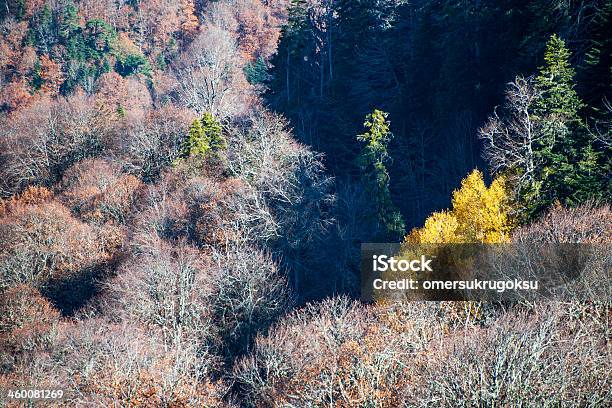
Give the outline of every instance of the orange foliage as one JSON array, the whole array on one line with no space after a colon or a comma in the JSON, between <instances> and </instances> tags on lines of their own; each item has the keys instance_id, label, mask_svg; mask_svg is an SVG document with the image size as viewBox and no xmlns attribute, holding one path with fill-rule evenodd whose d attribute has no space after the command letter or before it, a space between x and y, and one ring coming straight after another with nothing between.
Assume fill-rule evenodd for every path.
<instances>
[{"instance_id":1,"label":"orange foliage","mask_svg":"<svg viewBox=\"0 0 612 408\"><path fill-rule=\"evenodd\" d=\"M0 218L4 217L22 207L29 205L34 205L41 204L50 200L53 198L53 193L44 187L34 186L30 186L19 195L5 200L0 200Z\"/></svg>"},{"instance_id":2,"label":"orange foliage","mask_svg":"<svg viewBox=\"0 0 612 408\"><path fill-rule=\"evenodd\" d=\"M180 0L180 15L182 19L181 26L181 30L184 37L185 35L188 39L192 40L199 29L199 21L196 14L195 5L195 0Z\"/></svg>"},{"instance_id":3,"label":"orange foliage","mask_svg":"<svg viewBox=\"0 0 612 408\"><path fill-rule=\"evenodd\" d=\"M62 184L64 190L60 199L84 220L99 223L110 221L121 223L125 222L133 205L137 199L137 193L143 184L136 177L129 175L122 175L118 167L99 159L88 159L77 164L65 173Z\"/></svg>"},{"instance_id":4,"label":"orange foliage","mask_svg":"<svg viewBox=\"0 0 612 408\"><path fill-rule=\"evenodd\" d=\"M109 254L105 252L106 237L97 234L95 230L73 218L67 208L54 201L35 205L26 205L13 208L6 216L0 219L0 270L3 274L0 278L2 285L12 286L19 283L30 283L36 285L46 285L50 280L66 278L78 274L80 270L106 260Z\"/></svg>"},{"instance_id":5,"label":"orange foliage","mask_svg":"<svg viewBox=\"0 0 612 408\"><path fill-rule=\"evenodd\" d=\"M17 82L12 82L1 88L0 89L0 106L4 106L9 111L13 111L28 106L32 99L32 96L29 92L29 85L24 80Z\"/></svg>"},{"instance_id":6,"label":"orange foliage","mask_svg":"<svg viewBox=\"0 0 612 408\"><path fill-rule=\"evenodd\" d=\"M38 290L27 284L21 284L7 290L0 297L0 350L9 350L14 353L30 350L46 345L53 334L54 329L59 321L60 314L46 299L41 296Z\"/></svg>"},{"instance_id":7,"label":"orange foliage","mask_svg":"<svg viewBox=\"0 0 612 408\"><path fill-rule=\"evenodd\" d=\"M41 91L49 94L52 96L58 95L60 87L64 79L60 64L57 63L52 60L46 55L42 55L40 58L40 65L41 69L40 74L43 83L41 87Z\"/></svg>"},{"instance_id":8,"label":"orange foliage","mask_svg":"<svg viewBox=\"0 0 612 408\"><path fill-rule=\"evenodd\" d=\"M124 78L115 72L110 72L102 75L98 80L96 84L96 100L100 104L116 115L124 115L131 120L143 120L147 110L152 104L151 96L145 84L135 77Z\"/></svg>"},{"instance_id":9,"label":"orange foliage","mask_svg":"<svg viewBox=\"0 0 612 408\"><path fill-rule=\"evenodd\" d=\"M238 24L239 47L245 59L249 61L253 61L259 57L267 59L275 52L280 35L280 29L281 25L277 16L273 15L271 8L266 5L262 4L261 0L242 0L237 2L236 17Z\"/></svg>"},{"instance_id":10,"label":"orange foliage","mask_svg":"<svg viewBox=\"0 0 612 408\"><path fill-rule=\"evenodd\" d=\"M221 245L238 240L240 231L230 228L232 224L237 222L241 214L238 213L234 205L239 198L246 196L247 186L239 180L235 179L230 179L221 183L217 183L205 180L208 195L205 201L198 203L198 207L195 211L197 219L195 226L196 233L200 242L210 245Z\"/></svg>"},{"instance_id":11,"label":"orange foliage","mask_svg":"<svg viewBox=\"0 0 612 408\"><path fill-rule=\"evenodd\" d=\"M38 59L35 49L31 46L27 46L19 50L19 57L16 61L15 72L21 79L25 79L34 67Z\"/></svg>"},{"instance_id":12,"label":"orange foliage","mask_svg":"<svg viewBox=\"0 0 612 408\"><path fill-rule=\"evenodd\" d=\"M5 71L12 69L16 69L19 65L24 53L22 49L22 43L27 33L28 27L27 21L18 22L12 19L8 19L1 23L0 30L0 70Z\"/></svg>"},{"instance_id":13,"label":"orange foliage","mask_svg":"<svg viewBox=\"0 0 612 408\"><path fill-rule=\"evenodd\" d=\"M44 7L47 2L46 0L24 0L23 3L24 18L26 19L30 17L35 13L39 11Z\"/></svg>"},{"instance_id":14,"label":"orange foliage","mask_svg":"<svg viewBox=\"0 0 612 408\"><path fill-rule=\"evenodd\" d=\"M179 32L183 23L184 16L181 15L181 4L173 0L152 0L139 3L138 12L134 14L134 24L138 26L141 35L135 37L135 42L140 45L143 45L146 51L152 52L158 49L163 49L172 37L172 34Z\"/></svg>"},{"instance_id":15,"label":"orange foliage","mask_svg":"<svg viewBox=\"0 0 612 408\"><path fill-rule=\"evenodd\" d=\"M258 336L253 354L238 363L233 373L246 401L253 406L283 406L288 405L350 407L362 406L393 407L401 406L414 375L414 358L431 338L441 335L436 324L423 318L432 318L433 308L423 307L398 306L397 310L392 309L363 307L343 299L332 299L316 304L310 305L286 318L275 327L267 337Z\"/></svg>"},{"instance_id":16,"label":"orange foliage","mask_svg":"<svg viewBox=\"0 0 612 408\"><path fill-rule=\"evenodd\" d=\"M133 8L125 2L118 2L114 0L80 0L78 6L79 14L84 21L95 19L100 19L106 21L118 30L118 31L130 29L130 14L134 12Z\"/></svg>"}]
</instances>

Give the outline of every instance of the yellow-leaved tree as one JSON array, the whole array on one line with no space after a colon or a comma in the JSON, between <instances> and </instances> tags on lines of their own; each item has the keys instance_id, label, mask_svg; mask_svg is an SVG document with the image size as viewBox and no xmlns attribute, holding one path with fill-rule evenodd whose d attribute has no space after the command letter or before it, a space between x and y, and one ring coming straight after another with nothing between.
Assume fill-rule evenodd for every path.
<instances>
[{"instance_id":1,"label":"yellow-leaved tree","mask_svg":"<svg viewBox=\"0 0 612 408\"><path fill-rule=\"evenodd\" d=\"M451 209L434 213L427 218L423 227L414 229L405 238L405 245L402 253L408 257L419 252L413 244L433 244L478 243L488 244L509 242L513 223L509 214L511 209L509 203L505 179L501 177L496 178L489 187L485 185L482 172L474 170L463 180L459 189L453 192ZM440 307L458 321L484 318L482 302L466 301L457 303L442 303ZM444 266L447 258L451 260L449 265L454 271L455 275L463 276L461 271L471 271L470 248L460 247L450 252L437 255L439 261ZM419 276L423 279L427 276Z\"/></svg>"},{"instance_id":2,"label":"yellow-leaved tree","mask_svg":"<svg viewBox=\"0 0 612 408\"><path fill-rule=\"evenodd\" d=\"M479 170L475 170L462 181L460 189L453 191L452 208L446 211L436 212L426 219L424 227L413 229L405 239L405 243L425 243L429 244L444 243L500 243L509 241L509 234L512 228L512 222L509 212L508 196L503 176L496 178L489 187L485 185L482 174Z\"/></svg>"}]
</instances>

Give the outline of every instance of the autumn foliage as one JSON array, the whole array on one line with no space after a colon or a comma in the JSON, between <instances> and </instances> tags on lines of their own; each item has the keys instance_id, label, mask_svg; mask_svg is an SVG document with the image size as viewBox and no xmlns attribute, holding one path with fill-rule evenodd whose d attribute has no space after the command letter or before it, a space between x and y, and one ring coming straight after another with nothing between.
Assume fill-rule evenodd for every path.
<instances>
[{"instance_id":1,"label":"autumn foliage","mask_svg":"<svg viewBox=\"0 0 612 408\"><path fill-rule=\"evenodd\" d=\"M525 405L609 406L608 306L605 302L520 305L486 305L450 303L366 304L353 300L359 289L359 243L404 232L404 217L392 202L396 195L388 154L402 138L391 139L386 113L376 109L359 144L338 146L365 174L331 174L326 167L335 160L296 140L294 130L308 129L311 116L296 103L296 123L271 110L265 97L276 57L288 58L287 80L293 86L313 79L292 77L303 64L315 64L322 74L303 91L320 98L334 75L335 43L323 36L343 11L368 2L260 0L143 0L135 1L89 0L60 1L5 1L0 8L0 391L10 388L64 388L67 398L50 406L200 407L295 407L502 406ZM603 245L610 242L610 207L594 202L577 209L554 207L530 225L515 226L505 177L495 178L488 186L482 173L475 169L453 194L451 209L435 212L404 238L407 243L585 242ZM316 31L300 26L306 42L279 49L280 37L305 18L317 22ZM382 18L389 2L380 1L371 18ZM13 406L1 393L0 406ZM316 55L301 53L314 44ZM303 5L311 15L298 14Z\"/></svg>"},{"instance_id":2,"label":"autumn foliage","mask_svg":"<svg viewBox=\"0 0 612 408\"><path fill-rule=\"evenodd\" d=\"M505 185L504 177L496 178L489 187L484 184L482 172L475 170L462 181L461 188L453 192L452 206L450 210L435 213L428 217L423 228L415 229L404 239L409 243L468 243L472 242L491 243L508 242L510 232L512 228L512 219L510 215L509 197Z\"/></svg>"}]
</instances>

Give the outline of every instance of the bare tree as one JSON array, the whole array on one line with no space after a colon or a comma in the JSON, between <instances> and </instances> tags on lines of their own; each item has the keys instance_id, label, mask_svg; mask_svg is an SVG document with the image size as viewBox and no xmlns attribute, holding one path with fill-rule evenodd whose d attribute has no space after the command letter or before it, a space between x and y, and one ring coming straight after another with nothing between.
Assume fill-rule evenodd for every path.
<instances>
[{"instance_id":1,"label":"bare tree","mask_svg":"<svg viewBox=\"0 0 612 408\"><path fill-rule=\"evenodd\" d=\"M92 98L77 94L66 99L52 100L44 99L32 106L9 115L0 127L0 160L3 164L0 169L0 194L9 195L20 191L30 184L49 184L57 181L68 167L82 159L100 154L109 141L111 124Z\"/></svg>"},{"instance_id":2,"label":"bare tree","mask_svg":"<svg viewBox=\"0 0 612 408\"><path fill-rule=\"evenodd\" d=\"M285 278L279 271L276 264L269 255L254 248L242 245L236 245L219 252L215 252L213 256L217 263L217 267L212 281L215 288L210 299L210 303L214 321L223 342L222 350L226 355L233 356L246 351L257 334L265 332L269 326L288 310L291 303L290 291Z\"/></svg>"},{"instance_id":3,"label":"bare tree","mask_svg":"<svg viewBox=\"0 0 612 408\"><path fill-rule=\"evenodd\" d=\"M202 275L204 266L202 255L183 241L174 246L159 240L156 246L150 248L150 253L137 255L120 270L117 277L109 286L122 309L125 321L136 321L160 327L166 344L178 344L188 339L192 341L202 342L212 333L210 325L210 315L207 311L206 298L211 290Z\"/></svg>"},{"instance_id":4,"label":"bare tree","mask_svg":"<svg viewBox=\"0 0 612 408\"><path fill-rule=\"evenodd\" d=\"M495 174L509 170L519 170L512 173L514 187L519 191L533 181L534 172L539 164L534 152L535 146L542 137L538 122L533 116L530 109L532 104L539 96L534 86L532 78L524 78L519 76L508 85L506 92L506 101L501 115L496 112L491 116L485 126L480 129L479 134L480 138L484 140L484 156L490 165L491 171Z\"/></svg>"},{"instance_id":5,"label":"bare tree","mask_svg":"<svg viewBox=\"0 0 612 408\"><path fill-rule=\"evenodd\" d=\"M190 121L192 117L188 112L172 106L166 106L159 109L149 111L144 119L128 125L127 136L122 142L121 150L124 157L124 168L127 172L141 177L144 181L149 182L156 180L164 169L168 166L178 157L181 143L183 139L187 134Z\"/></svg>"},{"instance_id":6,"label":"bare tree","mask_svg":"<svg viewBox=\"0 0 612 408\"><path fill-rule=\"evenodd\" d=\"M282 117L263 112L253 114L246 127L234 131L230 139L229 160L228 167L235 176L253 187L259 195L259 200L267 204L282 234L273 242L274 248L282 253L283 261L293 272L293 286L299 290L302 285L302 277L313 272L308 265L317 256L321 256L318 246L322 241L325 233L333 221L330 211L335 198L331 191L332 179L325 175L321 157L293 140Z\"/></svg>"},{"instance_id":7,"label":"bare tree","mask_svg":"<svg viewBox=\"0 0 612 408\"><path fill-rule=\"evenodd\" d=\"M612 103L606 99L604 99L603 104L603 108L605 112L604 119L598 120L595 124L595 133L594 138L608 148L612 148Z\"/></svg>"},{"instance_id":8,"label":"bare tree","mask_svg":"<svg viewBox=\"0 0 612 408\"><path fill-rule=\"evenodd\" d=\"M38 205L25 205L15 206L7 216L0 218L0 290L21 283L27 283L39 287L47 287L50 282L77 276L84 269L95 265L105 259L105 246L106 238L99 235L97 230L73 218L68 209L55 201Z\"/></svg>"},{"instance_id":9,"label":"bare tree","mask_svg":"<svg viewBox=\"0 0 612 408\"><path fill-rule=\"evenodd\" d=\"M200 115L207 111L219 118L235 117L245 111L250 91L242 70L242 63L235 40L229 32L214 25L211 25L195 39L187 50L183 53L175 70L178 83L178 92L181 102L188 107L193 109Z\"/></svg>"},{"instance_id":10,"label":"bare tree","mask_svg":"<svg viewBox=\"0 0 612 408\"><path fill-rule=\"evenodd\" d=\"M326 229L332 222L328 212L334 198L331 192L332 179L325 175L321 156L313 152L306 147L295 142L287 128L287 122L280 116L265 112L253 114L246 128L236 130L232 137L228 167L236 176L255 188L272 210L290 246L298 246L316 239L316 236Z\"/></svg>"}]
</instances>

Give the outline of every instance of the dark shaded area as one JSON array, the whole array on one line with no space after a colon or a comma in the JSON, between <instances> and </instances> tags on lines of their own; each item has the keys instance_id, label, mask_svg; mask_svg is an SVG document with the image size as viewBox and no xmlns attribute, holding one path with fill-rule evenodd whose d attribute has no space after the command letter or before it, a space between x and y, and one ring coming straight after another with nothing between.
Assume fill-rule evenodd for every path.
<instances>
[{"instance_id":1,"label":"dark shaded area","mask_svg":"<svg viewBox=\"0 0 612 408\"><path fill-rule=\"evenodd\" d=\"M339 179L358 179L359 173L354 161L359 148L354 135L361 133L364 116L375 108L388 112L395 137L388 148L393 161L389 168L391 179L391 193L409 228L420 224L431 212L448 206L451 193L467 173L476 167L484 169L477 132L493 109L502 102L504 86L518 74L532 75L542 63L544 47L551 34L557 33L565 39L572 52L581 96L593 107L601 107L603 97L610 92L610 42L608 33L612 1L604 0L588 2L529 1L485 2L478 0L401 1L397 0L343 0L323 2L323 6L309 6L306 2L293 0L290 12L290 18L273 64L268 100L271 106L289 116L298 139L326 154L326 164ZM591 108L586 116L596 115Z\"/></svg>"},{"instance_id":2,"label":"dark shaded area","mask_svg":"<svg viewBox=\"0 0 612 408\"><path fill-rule=\"evenodd\" d=\"M105 283L115 274L117 269L121 262L125 260L125 255L115 255L112 260L94 265L69 276L60 279L50 280L41 290L41 294L51 302L60 312L64 316L72 316L87 305L90 305L93 300L103 292Z\"/></svg>"}]
</instances>

